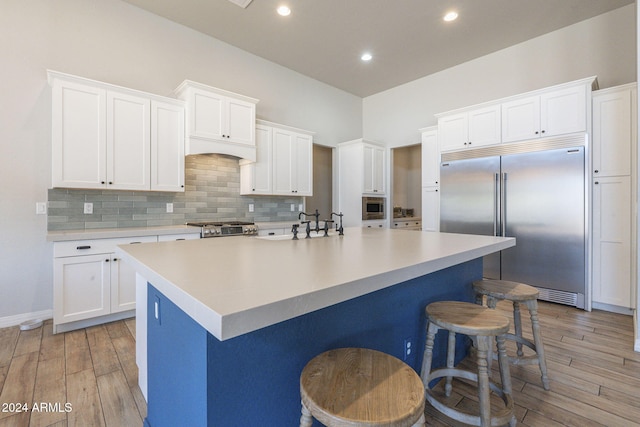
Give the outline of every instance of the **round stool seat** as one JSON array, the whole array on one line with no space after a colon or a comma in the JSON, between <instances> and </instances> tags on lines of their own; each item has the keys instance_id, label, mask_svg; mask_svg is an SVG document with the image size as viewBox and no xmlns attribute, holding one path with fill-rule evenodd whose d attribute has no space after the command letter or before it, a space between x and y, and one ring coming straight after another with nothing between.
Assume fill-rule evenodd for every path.
<instances>
[{"instance_id":1,"label":"round stool seat","mask_svg":"<svg viewBox=\"0 0 640 427\"><path fill-rule=\"evenodd\" d=\"M328 351L316 356L304 367L300 379L300 387L304 419L305 407L315 419L328 426L382 426L409 427L415 425L422 425L425 403L425 391L421 379L413 369L395 357L375 350L360 348L342 348Z\"/></svg>"},{"instance_id":2,"label":"round stool seat","mask_svg":"<svg viewBox=\"0 0 640 427\"><path fill-rule=\"evenodd\" d=\"M537 299L539 295L539 291L535 287L521 283L511 281L484 279L485 280L473 281L473 290L478 294L489 296L499 299L504 299L512 301L523 302L533 299Z\"/></svg>"},{"instance_id":3,"label":"round stool seat","mask_svg":"<svg viewBox=\"0 0 640 427\"><path fill-rule=\"evenodd\" d=\"M469 303L453 301L442 301L432 303L427 306L426 311L429 321L444 329L463 334L473 336L493 336L505 334L509 330L510 322L506 317L489 308Z\"/></svg>"}]
</instances>

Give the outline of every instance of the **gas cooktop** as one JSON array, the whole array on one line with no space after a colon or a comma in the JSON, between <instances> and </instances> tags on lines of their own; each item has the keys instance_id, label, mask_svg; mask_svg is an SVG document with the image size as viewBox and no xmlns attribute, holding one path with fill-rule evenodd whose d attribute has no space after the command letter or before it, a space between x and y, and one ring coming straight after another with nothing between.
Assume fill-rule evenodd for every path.
<instances>
[{"instance_id":1,"label":"gas cooktop","mask_svg":"<svg viewBox=\"0 0 640 427\"><path fill-rule=\"evenodd\" d=\"M201 238L219 237L241 235L257 235L257 228L253 222L237 221L202 221L200 222L187 222L186 225L191 226L196 226L201 228Z\"/></svg>"}]
</instances>

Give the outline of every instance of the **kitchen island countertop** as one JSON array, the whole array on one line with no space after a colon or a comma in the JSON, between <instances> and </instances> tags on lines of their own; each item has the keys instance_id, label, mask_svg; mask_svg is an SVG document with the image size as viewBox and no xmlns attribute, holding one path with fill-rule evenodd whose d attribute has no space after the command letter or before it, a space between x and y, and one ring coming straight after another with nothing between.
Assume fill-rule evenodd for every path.
<instances>
[{"instance_id":1,"label":"kitchen island countertop","mask_svg":"<svg viewBox=\"0 0 640 427\"><path fill-rule=\"evenodd\" d=\"M186 241L154 243L117 248L117 252L135 268L137 272L216 338L222 341L361 296L415 278L487 255L515 245L515 239L509 238L427 232L408 233L390 229L371 229L355 227L345 229L345 236L293 240L271 240L245 236Z\"/></svg>"}]
</instances>

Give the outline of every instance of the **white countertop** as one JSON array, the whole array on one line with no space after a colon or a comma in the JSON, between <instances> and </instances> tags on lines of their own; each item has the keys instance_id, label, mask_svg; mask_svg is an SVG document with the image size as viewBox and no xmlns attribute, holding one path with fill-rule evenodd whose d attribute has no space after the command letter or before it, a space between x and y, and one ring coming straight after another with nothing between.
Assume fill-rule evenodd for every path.
<instances>
[{"instance_id":1,"label":"white countertop","mask_svg":"<svg viewBox=\"0 0 640 427\"><path fill-rule=\"evenodd\" d=\"M199 234L201 228L183 225L173 225L171 226L131 227L95 229L49 231L47 234L47 241L54 242L64 241L85 240L145 236L160 235L183 234Z\"/></svg>"},{"instance_id":2,"label":"white countertop","mask_svg":"<svg viewBox=\"0 0 640 427\"><path fill-rule=\"evenodd\" d=\"M224 340L354 298L516 245L514 238L423 232L408 233L400 230L351 227L345 230L345 236L293 240L269 240L244 236L142 244L118 247L117 253L128 262L149 282L218 339Z\"/></svg>"}]
</instances>

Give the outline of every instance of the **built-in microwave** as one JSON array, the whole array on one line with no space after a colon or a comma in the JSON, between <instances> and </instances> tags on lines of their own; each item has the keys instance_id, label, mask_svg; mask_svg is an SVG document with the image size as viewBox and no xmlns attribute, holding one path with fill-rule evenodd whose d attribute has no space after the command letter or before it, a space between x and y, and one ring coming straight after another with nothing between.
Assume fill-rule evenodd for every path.
<instances>
[{"instance_id":1,"label":"built-in microwave","mask_svg":"<svg viewBox=\"0 0 640 427\"><path fill-rule=\"evenodd\" d=\"M385 198L381 197L362 197L362 220L376 220L385 219Z\"/></svg>"}]
</instances>

